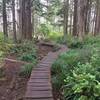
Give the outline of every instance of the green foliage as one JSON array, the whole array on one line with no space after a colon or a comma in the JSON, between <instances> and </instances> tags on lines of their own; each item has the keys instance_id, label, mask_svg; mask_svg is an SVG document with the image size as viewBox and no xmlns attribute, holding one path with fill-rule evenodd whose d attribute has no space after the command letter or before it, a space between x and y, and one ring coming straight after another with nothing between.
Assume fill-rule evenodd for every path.
<instances>
[{"instance_id":1,"label":"green foliage","mask_svg":"<svg viewBox=\"0 0 100 100\"><path fill-rule=\"evenodd\" d=\"M23 61L32 62L36 59L36 55L35 54L31 54L25 53L27 54L23 54L18 58Z\"/></svg>"},{"instance_id":2,"label":"green foliage","mask_svg":"<svg viewBox=\"0 0 100 100\"><path fill-rule=\"evenodd\" d=\"M76 98L79 100L81 100L79 99L83 96L87 98L88 99L81 99L84 100L100 100L96 98L99 98L100 94L100 81L96 79L96 73L98 73L97 68L95 68L89 63L85 63L87 64L78 64L76 68L72 71L72 75L69 75L65 80L65 84L70 85L72 86L70 87L68 87L64 88L64 91L66 100L68 100L67 98L73 99ZM74 94L73 96L71 95ZM100 72L99 73L100 75Z\"/></svg>"},{"instance_id":3,"label":"green foliage","mask_svg":"<svg viewBox=\"0 0 100 100\"><path fill-rule=\"evenodd\" d=\"M48 27L47 28L46 24L41 24L40 27L39 31L46 37L48 36L46 35L48 35L50 31Z\"/></svg>"},{"instance_id":4,"label":"green foliage","mask_svg":"<svg viewBox=\"0 0 100 100\"><path fill-rule=\"evenodd\" d=\"M0 33L0 43L5 43L12 44L13 42L14 41L10 38L6 38L8 39L4 40L4 35L1 31Z\"/></svg>"},{"instance_id":5,"label":"green foliage","mask_svg":"<svg viewBox=\"0 0 100 100\"><path fill-rule=\"evenodd\" d=\"M69 47L74 49L75 48L82 48L86 47L84 48L89 47L87 48L94 47L98 47L100 43L100 36L95 36L95 37L88 35L87 37L86 35L83 41L80 41L79 38L70 36L68 36L67 43L67 44Z\"/></svg>"},{"instance_id":6,"label":"green foliage","mask_svg":"<svg viewBox=\"0 0 100 100\"><path fill-rule=\"evenodd\" d=\"M2 43L0 43L0 51L5 52L6 52L6 53L10 51L10 50L13 46L13 44L9 44L4 42Z\"/></svg>"},{"instance_id":7,"label":"green foliage","mask_svg":"<svg viewBox=\"0 0 100 100\"><path fill-rule=\"evenodd\" d=\"M54 42L55 41L58 43L67 45L69 48L82 48L83 44L83 42L79 40L79 38L78 37L74 37L71 35L67 35L66 37L61 35L59 36L54 36L57 38L54 38Z\"/></svg>"},{"instance_id":8,"label":"green foliage","mask_svg":"<svg viewBox=\"0 0 100 100\"><path fill-rule=\"evenodd\" d=\"M22 66L20 71L19 74L20 76L25 77L30 77L33 67L33 64L26 64Z\"/></svg>"},{"instance_id":9,"label":"green foliage","mask_svg":"<svg viewBox=\"0 0 100 100\"><path fill-rule=\"evenodd\" d=\"M68 47L73 49L80 48L80 49L86 47L84 48L89 47L99 47L100 41L100 36L96 36L94 37L89 35L85 36L83 41L80 41L78 37L74 37L71 35L67 35L66 37L60 36L55 38L55 41L58 43L63 44L67 44Z\"/></svg>"},{"instance_id":10,"label":"green foliage","mask_svg":"<svg viewBox=\"0 0 100 100\"><path fill-rule=\"evenodd\" d=\"M11 53L13 53L17 55L18 59L19 59L23 61L32 62L36 61L37 57L36 49L35 48L34 43L29 41L26 41L21 44L16 45L11 49Z\"/></svg>"},{"instance_id":11,"label":"green foliage","mask_svg":"<svg viewBox=\"0 0 100 100\"><path fill-rule=\"evenodd\" d=\"M63 99L66 100L99 100L100 98L100 39L97 38L99 37L89 37L91 38L90 40L88 36L82 44L82 47L79 46L78 49L69 50L68 52L64 53L62 53L59 57L54 63L52 67L52 79L54 88L57 88L57 90L61 90L59 89L63 88L63 92L61 91L63 94L64 92Z\"/></svg>"},{"instance_id":12,"label":"green foliage","mask_svg":"<svg viewBox=\"0 0 100 100\"><path fill-rule=\"evenodd\" d=\"M50 31L49 36L48 34L48 38L58 43L59 43L58 40L61 39L62 39L62 33L61 33L54 31Z\"/></svg>"},{"instance_id":13,"label":"green foliage","mask_svg":"<svg viewBox=\"0 0 100 100\"><path fill-rule=\"evenodd\" d=\"M70 45L69 43L69 47L72 48L82 48L82 44L83 45L81 41L80 43L80 41L76 39L77 40L74 39Z\"/></svg>"},{"instance_id":14,"label":"green foliage","mask_svg":"<svg viewBox=\"0 0 100 100\"><path fill-rule=\"evenodd\" d=\"M58 79L59 80L58 84L59 82L59 86L53 82L55 87L59 88L60 86L60 89L62 85L60 84L64 84L64 81L63 81L65 77L69 74L71 74L69 72L73 69L74 69L75 66L77 66L77 62L80 61L82 63L86 62L84 61L89 61L91 53L90 51L86 49L87 50L83 49L85 50L77 49L79 50L75 49L77 50L71 50L67 52L61 54L57 60L56 60L52 66L52 76L56 77L55 76L57 77L53 79Z\"/></svg>"},{"instance_id":15,"label":"green foliage","mask_svg":"<svg viewBox=\"0 0 100 100\"><path fill-rule=\"evenodd\" d=\"M0 43L4 41L4 37L2 32L0 32Z\"/></svg>"},{"instance_id":16,"label":"green foliage","mask_svg":"<svg viewBox=\"0 0 100 100\"><path fill-rule=\"evenodd\" d=\"M71 64L76 63L77 60L74 59L77 59L77 55L78 55L75 51L71 50L73 51L69 51L69 55L66 51L66 53L61 53L63 54L59 55L59 58L53 63L51 71L52 73L52 77L53 75L52 80L53 86L56 90L60 91L59 90L64 84L64 79L66 78L67 74L67 73L69 70L69 69L73 68L73 65ZM73 59L70 57L75 57ZM68 60L68 62L65 61Z\"/></svg>"},{"instance_id":17,"label":"green foliage","mask_svg":"<svg viewBox=\"0 0 100 100\"><path fill-rule=\"evenodd\" d=\"M0 32L0 58L6 57L4 56L9 53L10 50L13 46L12 41L9 39L5 41L4 42L4 37L3 33Z\"/></svg>"},{"instance_id":18,"label":"green foliage","mask_svg":"<svg viewBox=\"0 0 100 100\"><path fill-rule=\"evenodd\" d=\"M86 36L84 40L84 43L89 45L90 43L90 45L100 43L100 36L94 36L96 37L90 36Z\"/></svg>"},{"instance_id":19,"label":"green foliage","mask_svg":"<svg viewBox=\"0 0 100 100\"><path fill-rule=\"evenodd\" d=\"M10 50L13 46L13 44L9 44L4 42L0 42L0 60L6 56L9 52Z\"/></svg>"}]
</instances>

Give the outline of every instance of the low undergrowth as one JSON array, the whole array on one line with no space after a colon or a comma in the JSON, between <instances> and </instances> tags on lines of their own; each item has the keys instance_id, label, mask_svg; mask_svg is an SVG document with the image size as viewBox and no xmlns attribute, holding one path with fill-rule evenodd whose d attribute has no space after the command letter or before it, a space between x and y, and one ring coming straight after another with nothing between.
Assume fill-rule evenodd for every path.
<instances>
[{"instance_id":1,"label":"low undergrowth","mask_svg":"<svg viewBox=\"0 0 100 100\"><path fill-rule=\"evenodd\" d=\"M22 66L20 72L19 71L19 76L27 78L25 77L28 77L29 78L31 74L32 70L34 66L34 64L26 64Z\"/></svg>"},{"instance_id":2,"label":"low undergrowth","mask_svg":"<svg viewBox=\"0 0 100 100\"><path fill-rule=\"evenodd\" d=\"M24 66L22 66L20 74L24 76L26 74L28 77L30 74L32 69L33 68L29 66L34 66L37 62L37 51L33 41L25 41L21 43L17 44L14 44L8 41L6 42L0 38L0 63L1 61L0 65L2 63L2 59L8 56L9 55L16 57L17 61L18 60L24 61L30 63ZM1 72L1 68L0 70L0 77L1 77L3 73Z\"/></svg>"},{"instance_id":3,"label":"low undergrowth","mask_svg":"<svg viewBox=\"0 0 100 100\"><path fill-rule=\"evenodd\" d=\"M17 57L17 59L28 62L32 62L31 63L35 61L36 61L37 58L37 54L34 43L29 41L26 41L20 44L15 45L10 51L11 54L15 54Z\"/></svg>"},{"instance_id":4,"label":"low undergrowth","mask_svg":"<svg viewBox=\"0 0 100 100\"><path fill-rule=\"evenodd\" d=\"M75 49L72 49L67 52L63 53L59 56L59 57L54 63L52 67L52 79L53 87L56 91L60 91L61 97L60 95L60 100L100 100L100 39L97 37L93 37L91 38L86 38L81 45L81 47L79 46L71 47Z\"/></svg>"},{"instance_id":5,"label":"low undergrowth","mask_svg":"<svg viewBox=\"0 0 100 100\"><path fill-rule=\"evenodd\" d=\"M26 41L22 43L14 46L11 50L10 52L11 54L15 54L18 60L24 61L29 63L22 66L20 71L19 74L20 76L25 77L30 77L31 73L32 70L35 65L36 65L37 61L37 51L35 47L34 42Z\"/></svg>"}]
</instances>

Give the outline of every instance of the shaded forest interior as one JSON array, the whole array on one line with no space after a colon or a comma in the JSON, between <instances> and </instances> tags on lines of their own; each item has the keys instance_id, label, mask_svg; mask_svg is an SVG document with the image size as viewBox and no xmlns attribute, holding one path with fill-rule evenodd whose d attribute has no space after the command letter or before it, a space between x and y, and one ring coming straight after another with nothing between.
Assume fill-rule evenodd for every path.
<instances>
[{"instance_id":1,"label":"shaded forest interior","mask_svg":"<svg viewBox=\"0 0 100 100\"><path fill-rule=\"evenodd\" d=\"M51 70L51 75L52 85L54 100L100 100L100 42L100 0L0 0L0 100L24 100L24 98L27 86L27 83L30 78L31 73L39 62L50 52L54 52L60 50L61 46L65 46L69 48L65 53L60 54L57 60L53 64Z\"/></svg>"},{"instance_id":2,"label":"shaded forest interior","mask_svg":"<svg viewBox=\"0 0 100 100\"><path fill-rule=\"evenodd\" d=\"M56 0L2 0L0 4L1 12L1 20L4 19L1 22L1 28L3 28L3 33L5 38L12 37L12 38L16 43L18 39L19 40L25 39L40 38L49 38L49 36L56 35L60 35L65 37L65 39L67 35L70 35L78 37L82 40L84 37L84 36L88 34L93 35L98 35L100 32L100 27L99 29L100 23L100 4L99 0ZM11 33L11 37L10 35Z\"/></svg>"}]
</instances>

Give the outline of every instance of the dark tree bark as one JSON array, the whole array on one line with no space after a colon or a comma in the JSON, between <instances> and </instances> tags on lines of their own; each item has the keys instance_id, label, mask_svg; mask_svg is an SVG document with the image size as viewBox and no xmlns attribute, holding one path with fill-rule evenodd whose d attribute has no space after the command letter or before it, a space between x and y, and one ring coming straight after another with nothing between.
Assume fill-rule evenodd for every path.
<instances>
[{"instance_id":1,"label":"dark tree bark","mask_svg":"<svg viewBox=\"0 0 100 100\"><path fill-rule=\"evenodd\" d=\"M32 38L32 27L31 14L31 0L20 0L20 8L19 19L20 31L22 39L24 39L31 40Z\"/></svg>"},{"instance_id":2,"label":"dark tree bark","mask_svg":"<svg viewBox=\"0 0 100 100\"><path fill-rule=\"evenodd\" d=\"M91 15L91 5L92 1L91 0L87 0L86 3L84 10L85 8L85 34L88 34L89 32L89 27Z\"/></svg>"},{"instance_id":3,"label":"dark tree bark","mask_svg":"<svg viewBox=\"0 0 100 100\"><path fill-rule=\"evenodd\" d=\"M31 0L26 0L25 4L26 2L25 7L25 13L27 21L26 24L26 38L28 39L32 39L32 27L31 14L32 10L31 12Z\"/></svg>"},{"instance_id":4,"label":"dark tree bark","mask_svg":"<svg viewBox=\"0 0 100 100\"><path fill-rule=\"evenodd\" d=\"M35 10L33 6L32 15L32 31L34 36L35 31L34 26L35 26L34 22L35 16Z\"/></svg>"},{"instance_id":5,"label":"dark tree bark","mask_svg":"<svg viewBox=\"0 0 100 100\"><path fill-rule=\"evenodd\" d=\"M72 24L73 19L73 15L71 11L70 13L70 28L69 32L72 36L72 26L73 22Z\"/></svg>"},{"instance_id":6,"label":"dark tree bark","mask_svg":"<svg viewBox=\"0 0 100 100\"><path fill-rule=\"evenodd\" d=\"M66 39L66 36L68 32L68 18L69 6L69 0L65 0L64 3L64 35Z\"/></svg>"},{"instance_id":7,"label":"dark tree bark","mask_svg":"<svg viewBox=\"0 0 100 100\"><path fill-rule=\"evenodd\" d=\"M77 6L78 0L74 0L74 12L73 25L73 36L77 36Z\"/></svg>"},{"instance_id":8,"label":"dark tree bark","mask_svg":"<svg viewBox=\"0 0 100 100\"><path fill-rule=\"evenodd\" d=\"M12 9L13 21L13 36L14 34L13 38L15 43L17 42L16 31L16 25L15 12L15 0L12 0Z\"/></svg>"},{"instance_id":9,"label":"dark tree bark","mask_svg":"<svg viewBox=\"0 0 100 100\"><path fill-rule=\"evenodd\" d=\"M4 0L2 1L3 5L3 31L5 40L7 38L8 38L7 25L7 19L6 6L6 2L8 1Z\"/></svg>"},{"instance_id":10,"label":"dark tree bark","mask_svg":"<svg viewBox=\"0 0 100 100\"><path fill-rule=\"evenodd\" d=\"M96 0L96 15L95 28L94 35L96 35L100 33L100 0Z\"/></svg>"},{"instance_id":11,"label":"dark tree bark","mask_svg":"<svg viewBox=\"0 0 100 100\"><path fill-rule=\"evenodd\" d=\"M78 29L77 27L78 31L78 35L80 40L83 40L86 30L85 32L85 26L86 12L86 8L87 2L86 1L88 0L78 0L78 11L77 9L78 15L78 22L77 20L78 24L78 27L77 25Z\"/></svg>"}]
</instances>

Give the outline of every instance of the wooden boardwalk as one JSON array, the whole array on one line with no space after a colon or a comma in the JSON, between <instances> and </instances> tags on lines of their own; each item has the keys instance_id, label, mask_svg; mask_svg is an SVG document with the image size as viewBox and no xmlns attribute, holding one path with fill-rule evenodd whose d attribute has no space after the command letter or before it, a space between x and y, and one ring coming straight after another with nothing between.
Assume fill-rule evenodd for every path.
<instances>
[{"instance_id":1,"label":"wooden boardwalk","mask_svg":"<svg viewBox=\"0 0 100 100\"><path fill-rule=\"evenodd\" d=\"M38 64L36 68L33 69L30 79L27 86L27 92L26 90L25 100L53 100L52 90L51 77L51 69L52 63L56 60L58 56L61 52L64 52L68 49L64 46L62 46L62 48L57 52L52 52L48 53L48 55L42 59L40 63Z\"/></svg>"}]
</instances>

